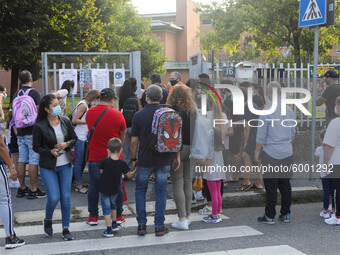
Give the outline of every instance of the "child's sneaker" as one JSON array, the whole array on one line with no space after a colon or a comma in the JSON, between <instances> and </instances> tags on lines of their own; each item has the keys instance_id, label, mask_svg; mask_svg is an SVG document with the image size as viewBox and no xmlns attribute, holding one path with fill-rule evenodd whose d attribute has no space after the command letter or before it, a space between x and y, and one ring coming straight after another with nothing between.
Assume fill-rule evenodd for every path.
<instances>
[{"instance_id":1,"label":"child's sneaker","mask_svg":"<svg viewBox=\"0 0 340 255\"><path fill-rule=\"evenodd\" d=\"M199 210L199 214L204 215L210 215L212 213L212 209L210 206L210 208L206 205L205 207Z\"/></svg>"},{"instance_id":2,"label":"child's sneaker","mask_svg":"<svg viewBox=\"0 0 340 255\"><path fill-rule=\"evenodd\" d=\"M218 218L218 216L215 216L211 214L209 216L203 217L203 221L207 223L217 223L221 222L221 218Z\"/></svg>"},{"instance_id":3,"label":"child's sneaker","mask_svg":"<svg viewBox=\"0 0 340 255\"><path fill-rule=\"evenodd\" d=\"M98 218L96 217L89 216L87 220L86 219L86 223L92 226L97 225L98 225Z\"/></svg>"},{"instance_id":4,"label":"child's sneaker","mask_svg":"<svg viewBox=\"0 0 340 255\"><path fill-rule=\"evenodd\" d=\"M118 231L123 227L121 225L116 223L112 223L112 231L115 231L113 232Z\"/></svg>"},{"instance_id":5,"label":"child's sneaker","mask_svg":"<svg viewBox=\"0 0 340 255\"><path fill-rule=\"evenodd\" d=\"M335 210L331 210L330 212L329 210L330 215L330 219L331 218L336 216L336 214Z\"/></svg>"},{"instance_id":6,"label":"child's sneaker","mask_svg":"<svg viewBox=\"0 0 340 255\"><path fill-rule=\"evenodd\" d=\"M122 214L121 216L116 218L116 220L117 224L121 224L125 222L126 220L124 216Z\"/></svg>"},{"instance_id":7,"label":"child's sneaker","mask_svg":"<svg viewBox=\"0 0 340 255\"><path fill-rule=\"evenodd\" d=\"M328 210L322 210L324 211L320 212L320 217L321 217L325 219L327 219L331 217L330 215L330 211Z\"/></svg>"},{"instance_id":8,"label":"child's sneaker","mask_svg":"<svg viewBox=\"0 0 340 255\"><path fill-rule=\"evenodd\" d=\"M334 217L327 219L325 219L325 223L329 225L340 225L340 218L335 216Z\"/></svg>"},{"instance_id":9,"label":"child's sneaker","mask_svg":"<svg viewBox=\"0 0 340 255\"><path fill-rule=\"evenodd\" d=\"M115 236L114 235L114 233L112 229L108 230L106 230L103 232L103 236L107 237L107 238Z\"/></svg>"},{"instance_id":10,"label":"child's sneaker","mask_svg":"<svg viewBox=\"0 0 340 255\"><path fill-rule=\"evenodd\" d=\"M220 221L222 221L221 214L218 214L217 217Z\"/></svg>"}]
</instances>

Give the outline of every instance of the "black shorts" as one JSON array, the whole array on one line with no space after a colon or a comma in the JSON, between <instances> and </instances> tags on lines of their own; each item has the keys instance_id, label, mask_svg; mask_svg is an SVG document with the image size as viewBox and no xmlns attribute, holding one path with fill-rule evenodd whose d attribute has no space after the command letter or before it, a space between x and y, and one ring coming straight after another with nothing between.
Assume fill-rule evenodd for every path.
<instances>
[{"instance_id":1,"label":"black shorts","mask_svg":"<svg viewBox=\"0 0 340 255\"><path fill-rule=\"evenodd\" d=\"M229 151L233 154L237 154L241 152L243 141L243 133L244 129L243 126L238 125L234 127L234 135L229 137Z\"/></svg>"}]
</instances>

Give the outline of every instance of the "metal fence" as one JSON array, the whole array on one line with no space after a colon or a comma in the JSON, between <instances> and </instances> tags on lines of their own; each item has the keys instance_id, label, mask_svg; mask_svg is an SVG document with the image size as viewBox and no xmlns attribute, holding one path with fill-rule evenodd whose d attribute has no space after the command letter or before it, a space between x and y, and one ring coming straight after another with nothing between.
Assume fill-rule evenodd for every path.
<instances>
[{"instance_id":1,"label":"metal fence","mask_svg":"<svg viewBox=\"0 0 340 255\"><path fill-rule=\"evenodd\" d=\"M312 94L313 81L312 74L313 65L309 64L303 64L303 62L299 68L296 63L292 65L288 64L285 67L282 63L278 65L272 64L254 64L254 73L253 77L250 81L257 83L263 87L265 93L265 88L269 82L274 81L280 82L283 86L297 88L304 88L310 90ZM298 112L294 104L293 109L300 127L305 127L307 128L311 127L312 116L307 116L303 115L299 110ZM223 77L223 68L227 67L225 63L222 67L217 62L213 73L214 81L217 82L223 79L234 79L236 83L237 77L233 76ZM317 123L322 127L325 123L325 117L322 113L324 107L326 106L317 107L317 111L321 111L316 116ZM339 65L335 64L330 64L319 64L318 67L331 68L340 69ZM311 101L304 106L312 113L312 106ZM291 98L299 98L299 95L295 93L291 95ZM320 79L318 81L318 85L322 85L324 81ZM229 67L233 67L232 63Z\"/></svg>"}]
</instances>

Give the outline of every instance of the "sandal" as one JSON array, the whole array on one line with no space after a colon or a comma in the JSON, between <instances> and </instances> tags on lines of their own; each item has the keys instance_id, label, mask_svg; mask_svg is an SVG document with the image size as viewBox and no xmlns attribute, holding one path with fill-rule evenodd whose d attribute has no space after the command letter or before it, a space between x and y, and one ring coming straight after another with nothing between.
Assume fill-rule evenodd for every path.
<instances>
[{"instance_id":1,"label":"sandal","mask_svg":"<svg viewBox=\"0 0 340 255\"><path fill-rule=\"evenodd\" d=\"M261 187L257 186L257 185L255 182L252 186L252 188L260 190L264 189L263 188L261 185Z\"/></svg>"},{"instance_id":2,"label":"sandal","mask_svg":"<svg viewBox=\"0 0 340 255\"><path fill-rule=\"evenodd\" d=\"M78 192L82 194L87 194L88 193L88 189L84 187L79 187L81 188L76 187L74 188L75 192Z\"/></svg>"},{"instance_id":3,"label":"sandal","mask_svg":"<svg viewBox=\"0 0 340 255\"><path fill-rule=\"evenodd\" d=\"M251 183L247 185L245 184L243 184L235 191L240 192L244 192L248 190L253 187L253 184Z\"/></svg>"},{"instance_id":4,"label":"sandal","mask_svg":"<svg viewBox=\"0 0 340 255\"><path fill-rule=\"evenodd\" d=\"M239 179L236 179L238 180L231 178L233 177L227 177L225 181L227 183L235 183L239 182Z\"/></svg>"}]
</instances>

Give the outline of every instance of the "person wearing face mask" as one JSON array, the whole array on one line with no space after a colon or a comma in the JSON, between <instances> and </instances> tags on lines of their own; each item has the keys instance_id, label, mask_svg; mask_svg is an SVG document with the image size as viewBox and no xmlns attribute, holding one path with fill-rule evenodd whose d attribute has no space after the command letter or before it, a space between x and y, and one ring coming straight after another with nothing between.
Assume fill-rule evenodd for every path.
<instances>
[{"instance_id":1,"label":"person wearing face mask","mask_svg":"<svg viewBox=\"0 0 340 255\"><path fill-rule=\"evenodd\" d=\"M62 111L61 115L64 116L66 116L66 106L67 96L71 96L74 89L74 81L68 80L66 80L62 85L62 87L57 91L53 93L52 94L57 98Z\"/></svg>"},{"instance_id":2,"label":"person wearing face mask","mask_svg":"<svg viewBox=\"0 0 340 255\"><path fill-rule=\"evenodd\" d=\"M70 191L72 179L72 168L71 164L72 160L71 152L71 148L75 145L77 138L69 118L61 116L61 108L57 99L53 94L48 94L41 99L36 124L33 130L33 150L40 155L39 163L41 176L47 193L47 200L44 224L44 232L49 236L53 235L52 218L54 210L59 201L61 205L62 219L62 238L67 241L74 239L69 230L69 226L71 210L70 195Z\"/></svg>"},{"instance_id":3,"label":"person wearing face mask","mask_svg":"<svg viewBox=\"0 0 340 255\"><path fill-rule=\"evenodd\" d=\"M74 175L75 183L75 191L84 194L88 193L88 189L82 184L82 174L86 164L84 160L85 151L84 149L86 140L87 142L88 133L88 129L87 124L85 118L86 118L86 114L90 106L94 106L98 104L100 97L100 91L95 89L88 92L84 98L78 103L74 111L72 119L72 124L76 126L74 130L78 138L75 147Z\"/></svg>"},{"instance_id":4,"label":"person wearing face mask","mask_svg":"<svg viewBox=\"0 0 340 255\"><path fill-rule=\"evenodd\" d=\"M169 88L169 92L171 92L171 91L175 85L185 85L181 80L181 76L179 72L175 71L176 72L172 72L170 75L170 79L171 87Z\"/></svg>"},{"instance_id":5,"label":"person wearing face mask","mask_svg":"<svg viewBox=\"0 0 340 255\"><path fill-rule=\"evenodd\" d=\"M338 80L339 76L336 70L332 69L329 69L325 74L320 77L325 78L325 83L327 84L327 88L325 90L322 95L317 98L316 103L317 106L320 106L325 103L326 105L326 125L327 127L331 120L337 117L338 117L335 111L334 112L335 102L336 98L340 96L340 84L338 84Z\"/></svg>"},{"instance_id":6,"label":"person wearing face mask","mask_svg":"<svg viewBox=\"0 0 340 255\"><path fill-rule=\"evenodd\" d=\"M2 85L0 85L0 123L5 123L4 113L3 110L2 106L4 101L7 97L6 88Z\"/></svg>"}]
</instances>

